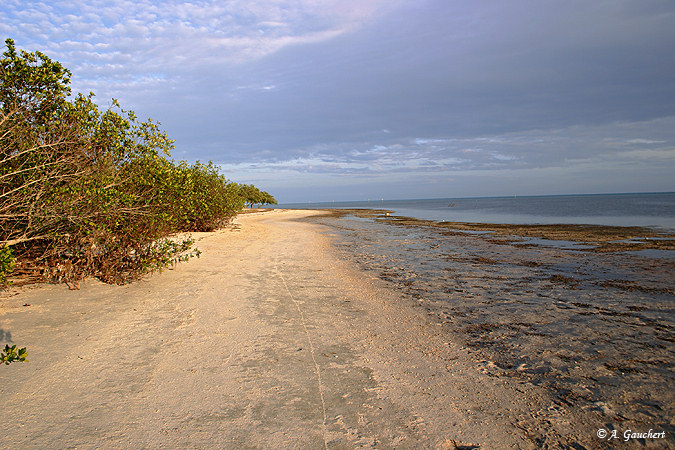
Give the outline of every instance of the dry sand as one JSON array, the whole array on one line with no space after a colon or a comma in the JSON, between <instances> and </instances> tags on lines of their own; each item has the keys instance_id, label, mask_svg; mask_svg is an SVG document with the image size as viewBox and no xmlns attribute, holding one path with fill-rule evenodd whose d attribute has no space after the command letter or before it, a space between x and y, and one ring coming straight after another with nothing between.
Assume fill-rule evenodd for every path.
<instances>
[{"instance_id":1,"label":"dry sand","mask_svg":"<svg viewBox=\"0 0 675 450\"><path fill-rule=\"evenodd\" d=\"M0 339L28 349L30 362L0 367L1 422L0 445L7 448L175 448L353 448L357 447L406 448L532 448L549 438L561 443L575 433L574 425L551 409L533 388L488 376L477 367L468 350L450 341L409 298L336 256L330 238L319 225L291 220L316 214L314 211L277 211L239 216L234 228L197 236L202 257L127 286L112 286L88 279L79 291L69 291L65 285L43 285L11 289L0 297Z\"/></svg>"}]
</instances>

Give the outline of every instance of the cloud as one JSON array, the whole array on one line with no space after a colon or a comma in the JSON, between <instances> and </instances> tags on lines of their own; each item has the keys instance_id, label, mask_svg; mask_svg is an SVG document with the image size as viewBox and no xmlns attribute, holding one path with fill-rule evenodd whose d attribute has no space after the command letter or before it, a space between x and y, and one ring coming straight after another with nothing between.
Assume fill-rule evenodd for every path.
<instances>
[{"instance_id":1,"label":"cloud","mask_svg":"<svg viewBox=\"0 0 675 450\"><path fill-rule=\"evenodd\" d=\"M103 88L107 91L121 91L137 84L143 88L148 80L162 79L177 82L183 74L225 64L237 64L261 58L288 46L322 42L358 27L379 11L391 7L389 2L374 0L364 2L327 0L322 1L310 0L206 1L190 3L172 0L159 3L149 0L77 1L38 1L27 3L15 0L4 1L0 14L1 32L16 40L19 46L30 50L38 49L61 61L76 74L77 88L87 91L91 87Z\"/></svg>"},{"instance_id":2,"label":"cloud","mask_svg":"<svg viewBox=\"0 0 675 450\"><path fill-rule=\"evenodd\" d=\"M647 145L654 144L663 144L667 143L667 141L655 140L636 138L638 139L633 139L626 141L629 144L643 144Z\"/></svg>"},{"instance_id":3,"label":"cloud","mask_svg":"<svg viewBox=\"0 0 675 450\"><path fill-rule=\"evenodd\" d=\"M547 181L546 174L589 173L588 189L617 185L625 167L634 166L633 186L673 186L664 168L674 169L672 157L675 108L675 59L673 54L675 6L668 0L589 2L585 0L524 1L370 0L206 0L197 2L137 0L4 1L0 13L0 32L15 39L21 49L40 49L72 70L75 91L94 91L103 105L113 96L142 117L155 117L176 141L175 155L189 159L214 160L246 183L262 179L282 185L291 176L302 192L311 191L325 178L351 192L353 183L392 189L409 194L435 181L436 189L445 189L450 181L472 183L477 191L503 191L499 183L530 176L539 184Z\"/></svg>"},{"instance_id":4,"label":"cloud","mask_svg":"<svg viewBox=\"0 0 675 450\"><path fill-rule=\"evenodd\" d=\"M322 145L297 150L286 158L270 158L268 154L250 155L240 163L221 164L226 172L247 176L268 174L272 177L281 172L294 175L309 174L369 179L397 174L405 175L409 181L434 174L450 177L453 173L496 173L500 171L515 171L548 169L565 170L594 167L605 168L633 164L637 159L656 166L675 165L675 117L632 123L615 123L599 126L577 126L564 129L539 130L469 138L417 138L385 143L345 143L330 146ZM635 138L635 135L652 135L653 139Z\"/></svg>"}]
</instances>

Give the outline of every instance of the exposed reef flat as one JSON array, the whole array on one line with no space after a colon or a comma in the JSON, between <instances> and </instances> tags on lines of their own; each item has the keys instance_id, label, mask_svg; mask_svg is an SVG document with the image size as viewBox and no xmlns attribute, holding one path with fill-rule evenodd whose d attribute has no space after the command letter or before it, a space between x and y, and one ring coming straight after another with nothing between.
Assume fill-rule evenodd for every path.
<instances>
[{"instance_id":1,"label":"exposed reef flat","mask_svg":"<svg viewBox=\"0 0 675 450\"><path fill-rule=\"evenodd\" d=\"M675 397L671 388L675 380L675 256L670 235L643 228L560 225L507 225L443 223L387 216L387 210L337 210L309 219L332 227L344 255L414 299L423 311L453 338L473 350L477 365L493 376L545 388L566 421L578 420L582 412L592 412L583 432L590 435L599 429L665 429L672 438Z\"/></svg>"},{"instance_id":2,"label":"exposed reef flat","mask_svg":"<svg viewBox=\"0 0 675 450\"><path fill-rule=\"evenodd\" d=\"M567 241L590 246L585 249L597 252L607 252L649 250L675 250L675 233L643 227L631 227L600 225L568 224L503 224L437 221L426 220L392 215L394 211L381 209L331 209L323 210L325 214L340 217L351 215L362 218L372 218L379 221L385 221L390 224L404 226L420 226L437 228L448 234L467 232L483 232L482 237L506 243L522 243L525 238L535 238L556 241Z\"/></svg>"}]
</instances>

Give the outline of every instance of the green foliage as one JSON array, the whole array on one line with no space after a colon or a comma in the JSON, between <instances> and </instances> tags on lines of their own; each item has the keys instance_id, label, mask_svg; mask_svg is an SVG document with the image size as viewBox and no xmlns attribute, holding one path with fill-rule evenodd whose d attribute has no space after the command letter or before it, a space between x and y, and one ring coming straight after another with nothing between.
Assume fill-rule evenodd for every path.
<instances>
[{"instance_id":1,"label":"green foliage","mask_svg":"<svg viewBox=\"0 0 675 450\"><path fill-rule=\"evenodd\" d=\"M259 189L252 185L241 184L239 187L240 196L244 199L245 204L252 208L256 204L262 205L267 204L277 204L276 199L268 193L264 191L260 191Z\"/></svg>"},{"instance_id":2,"label":"green foliage","mask_svg":"<svg viewBox=\"0 0 675 450\"><path fill-rule=\"evenodd\" d=\"M3 364L8 365L13 362L22 362L27 361L27 351L25 347L17 350L16 345L10 346L6 344L4 351L0 352L0 363L5 363Z\"/></svg>"},{"instance_id":3,"label":"green foliage","mask_svg":"<svg viewBox=\"0 0 675 450\"><path fill-rule=\"evenodd\" d=\"M0 70L2 74L0 81L0 101L4 110L21 109L25 119L31 121L34 126L45 125L71 92L69 85L71 73L59 63L55 62L40 52L29 53L22 50L17 54L12 38L5 41L8 50L3 53L4 58L0 62Z\"/></svg>"},{"instance_id":4,"label":"green foliage","mask_svg":"<svg viewBox=\"0 0 675 450\"><path fill-rule=\"evenodd\" d=\"M7 246L2 246L4 247L0 247L0 284L5 283L7 274L13 271L15 265L15 261L13 253L11 248Z\"/></svg>"},{"instance_id":5,"label":"green foliage","mask_svg":"<svg viewBox=\"0 0 675 450\"><path fill-rule=\"evenodd\" d=\"M243 208L243 200L240 196L236 184L228 181L220 174L216 166L211 162L205 164L198 161L192 165L182 162L178 164L171 164L163 163L163 167L155 172L160 175L151 183L158 188L163 199L161 212L173 218L176 229L180 231L210 231L222 226L231 220Z\"/></svg>"},{"instance_id":6,"label":"green foliage","mask_svg":"<svg viewBox=\"0 0 675 450\"><path fill-rule=\"evenodd\" d=\"M241 186L226 179L213 163L176 163L169 158L174 143L152 119L141 123L133 111L124 111L115 99L108 109L102 110L93 102L94 94L70 96L70 72L40 52L17 52L10 38L0 63L0 276L1 281L11 269L14 259L28 262L44 279L61 282L76 282L87 276L95 276L106 282L125 283L146 273L198 255L198 251L190 250L192 242L189 238L177 241L166 237L178 232L210 231L226 224L247 204L276 202L273 197L249 185Z\"/></svg>"}]
</instances>

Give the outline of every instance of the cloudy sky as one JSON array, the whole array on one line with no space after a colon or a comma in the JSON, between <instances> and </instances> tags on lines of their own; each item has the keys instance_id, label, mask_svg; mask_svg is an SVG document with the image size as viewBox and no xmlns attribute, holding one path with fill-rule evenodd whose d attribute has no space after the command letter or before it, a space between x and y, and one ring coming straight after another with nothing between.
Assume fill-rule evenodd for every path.
<instances>
[{"instance_id":1,"label":"cloudy sky","mask_svg":"<svg viewBox=\"0 0 675 450\"><path fill-rule=\"evenodd\" d=\"M98 104L105 107L113 97L143 118L154 118L176 142L174 159L213 160L234 181L252 183L274 194L280 202L586 193L675 191L675 1L666 0L196 0L192 2L137 0L46 1L0 0L0 38L12 37L20 49L42 51L71 69L74 91L96 93Z\"/></svg>"}]
</instances>

